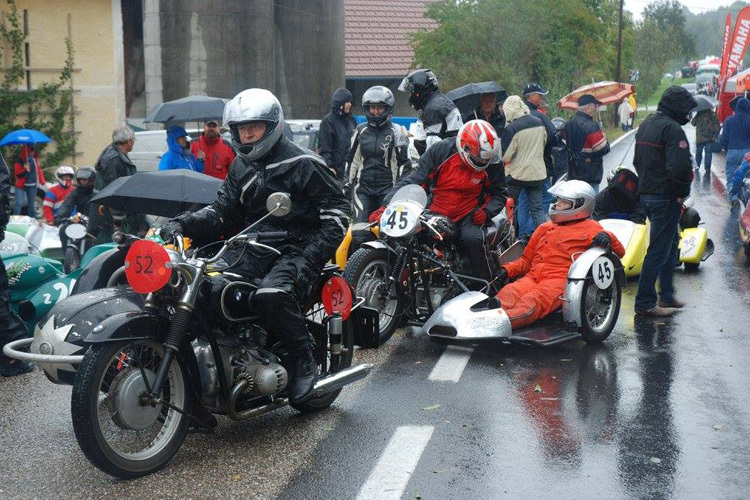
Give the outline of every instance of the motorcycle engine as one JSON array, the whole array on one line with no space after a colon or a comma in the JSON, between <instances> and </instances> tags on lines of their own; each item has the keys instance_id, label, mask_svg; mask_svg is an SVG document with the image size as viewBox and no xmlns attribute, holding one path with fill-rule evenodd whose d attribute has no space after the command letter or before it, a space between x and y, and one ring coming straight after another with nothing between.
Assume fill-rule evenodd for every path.
<instances>
[{"instance_id":1,"label":"motorcycle engine","mask_svg":"<svg viewBox=\"0 0 750 500\"><path fill-rule=\"evenodd\" d=\"M278 394L285 388L288 382L288 375L286 370L281 364L262 358L260 352L247 350L242 352L233 359L233 377L235 384L247 381L247 386L244 392L249 395L258 396L269 396Z\"/></svg>"}]
</instances>

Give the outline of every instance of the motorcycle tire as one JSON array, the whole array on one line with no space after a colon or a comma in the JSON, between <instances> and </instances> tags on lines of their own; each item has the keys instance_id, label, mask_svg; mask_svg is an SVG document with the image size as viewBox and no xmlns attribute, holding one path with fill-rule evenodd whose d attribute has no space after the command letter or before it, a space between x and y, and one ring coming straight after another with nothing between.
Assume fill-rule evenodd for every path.
<instances>
[{"instance_id":1,"label":"motorcycle tire","mask_svg":"<svg viewBox=\"0 0 750 500\"><path fill-rule=\"evenodd\" d=\"M356 251L348 261L344 271L343 276L355 291L355 296L365 298L365 306L378 310L380 330L379 335L381 346L389 340L400 323L400 319L404 306L404 299L400 295L395 299L390 300L385 304L379 299L380 287L385 285L387 279L391 272L388 250L380 248L369 248L365 247ZM377 277L367 275L370 271L377 273Z\"/></svg>"},{"instance_id":2,"label":"motorcycle tire","mask_svg":"<svg viewBox=\"0 0 750 500\"><path fill-rule=\"evenodd\" d=\"M350 367L353 361L354 343L354 322L350 320L343 322L342 327L342 353L337 366L330 366L330 357L325 365L328 366L324 372L320 370L324 363L318 358L322 355L322 350L315 350L315 357L319 367L319 378L326 376ZM342 389L338 389L318 397L313 397L303 403L293 404L289 403L293 408L302 413L313 413L327 408L336 400ZM328 345L325 350L326 356L330 351Z\"/></svg>"},{"instance_id":3,"label":"motorcycle tire","mask_svg":"<svg viewBox=\"0 0 750 500\"><path fill-rule=\"evenodd\" d=\"M597 344L603 342L611 333L618 319L622 294L620 284L616 276L609 287L605 289L598 288L590 274L584 282L581 298L581 317L582 325L581 332L583 340L590 344ZM593 308L602 309L603 315L602 321L597 321L599 314L592 316Z\"/></svg>"},{"instance_id":4,"label":"motorcycle tire","mask_svg":"<svg viewBox=\"0 0 750 500\"><path fill-rule=\"evenodd\" d=\"M688 272L697 272L699 268L700 263L686 263L688 262L684 263L685 271Z\"/></svg>"},{"instance_id":5,"label":"motorcycle tire","mask_svg":"<svg viewBox=\"0 0 750 500\"><path fill-rule=\"evenodd\" d=\"M137 387L140 371L128 363L132 349L141 346L139 358L147 348L159 356L163 356L164 348L160 343L148 340L136 340L92 345L87 351L74 379L71 402L72 419L75 436L84 454L97 468L115 477L129 479L147 475L163 468L178 450L186 435L193 403L193 393L185 360L179 355L175 357L170 367L161 396L171 401L182 413L165 406L154 410L121 405L124 394L128 394L128 381L132 382L130 391L135 397L141 390ZM131 421L138 423L144 413L150 413L151 425L158 423L162 425L155 437L148 442L146 451L130 452L118 449L109 441L113 432L128 431L132 440L141 438L140 432L145 433L145 429L129 428L128 418L121 415L129 414ZM154 377L159 359L152 354L150 358L152 364L145 378ZM102 425L110 424L105 438ZM111 413L109 420L101 421L107 412Z\"/></svg>"},{"instance_id":6,"label":"motorcycle tire","mask_svg":"<svg viewBox=\"0 0 750 500\"><path fill-rule=\"evenodd\" d=\"M75 249L70 247L65 250L64 260L63 265L65 274L68 274L76 270L80 267L80 257L79 252Z\"/></svg>"}]
</instances>

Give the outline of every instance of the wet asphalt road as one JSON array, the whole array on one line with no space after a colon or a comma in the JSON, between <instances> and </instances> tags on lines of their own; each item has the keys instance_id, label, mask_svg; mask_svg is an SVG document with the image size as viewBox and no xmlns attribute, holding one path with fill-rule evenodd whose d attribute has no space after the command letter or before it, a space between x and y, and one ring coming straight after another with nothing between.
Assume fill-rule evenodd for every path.
<instances>
[{"instance_id":1,"label":"wet asphalt road","mask_svg":"<svg viewBox=\"0 0 750 500\"><path fill-rule=\"evenodd\" d=\"M0 497L229 497L346 499L351 498L429 498L746 498L750 480L750 394L745 377L750 361L750 275L728 205L703 175L693 184L697 207L716 246L716 253L694 274L676 273L678 296L690 305L675 318L663 320L633 318L634 280L626 287L619 321L612 336L597 349L578 342L544 350L488 346L457 352L451 381L433 380L447 357L445 347L428 341L420 332L404 329L380 350L359 351L360 359L376 364L368 379L345 390L332 408L314 416L299 416L289 408L242 423L222 419L214 434L190 434L170 465L158 474L132 481L117 481L94 469L77 448L69 416L70 388L49 384L40 372L0 381ZM632 145L632 136L620 141L607 157L608 167L618 164ZM723 157L716 155L713 168L722 168Z\"/></svg>"}]
</instances>

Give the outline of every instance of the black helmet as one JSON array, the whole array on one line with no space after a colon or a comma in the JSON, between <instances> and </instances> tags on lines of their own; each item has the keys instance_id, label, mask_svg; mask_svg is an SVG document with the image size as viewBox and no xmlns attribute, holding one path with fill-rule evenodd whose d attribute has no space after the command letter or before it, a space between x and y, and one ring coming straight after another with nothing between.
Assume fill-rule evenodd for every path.
<instances>
[{"instance_id":1,"label":"black helmet","mask_svg":"<svg viewBox=\"0 0 750 500\"><path fill-rule=\"evenodd\" d=\"M96 172L93 168L89 167L82 167L77 170L75 177L78 184L78 189L84 190L92 190L96 179ZM88 180L88 186L81 186L79 182L83 180Z\"/></svg>"},{"instance_id":2,"label":"black helmet","mask_svg":"<svg viewBox=\"0 0 750 500\"><path fill-rule=\"evenodd\" d=\"M367 119L369 125L375 127L380 127L388 122L393 111L395 100L392 91L386 87L382 86L372 86L364 94L362 100L363 111ZM381 115L375 116L371 114L370 109L374 105L384 106L385 110Z\"/></svg>"},{"instance_id":3,"label":"black helmet","mask_svg":"<svg viewBox=\"0 0 750 500\"><path fill-rule=\"evenodd\" d=\"M551 120L551 121L556 131L560 131L563 130L566 124L566 120L560 117L556 117Z\"/></svg>"},{"instance_id":4,"label":"black helmet","mask_svg":"<svg viewBox=\"0 0 750 500\"><path fill-rule=\"evenodd\" d=\"M422 109L427 99L434 91L438 90L438 81L434 73L428 69L419 69L412 72L403 79L399 87L400 92L410 92L409 103L416 111Z\"/></svg>"}]
</instances>

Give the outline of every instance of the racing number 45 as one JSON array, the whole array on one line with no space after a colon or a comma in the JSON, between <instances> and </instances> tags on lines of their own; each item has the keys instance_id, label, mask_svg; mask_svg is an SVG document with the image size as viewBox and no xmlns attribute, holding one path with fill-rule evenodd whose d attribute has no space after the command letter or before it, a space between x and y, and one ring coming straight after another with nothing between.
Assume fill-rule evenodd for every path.
<instances>
[{"instance_id":1,"label":"racing number 45","mask_svg":"<svg viewBox=\"0 0 750 500\"><path fill-rule=\"evenodd\" d=\"M398 228L402 230L406 228L408 224L408 219L406 211L393 211L391 215L386 222L390 229L394 229L398 221ZM397 222L396 218L398 213L399 217Z\"/></svg>"}]
</instances>

